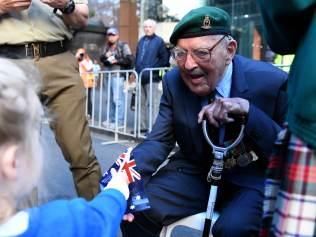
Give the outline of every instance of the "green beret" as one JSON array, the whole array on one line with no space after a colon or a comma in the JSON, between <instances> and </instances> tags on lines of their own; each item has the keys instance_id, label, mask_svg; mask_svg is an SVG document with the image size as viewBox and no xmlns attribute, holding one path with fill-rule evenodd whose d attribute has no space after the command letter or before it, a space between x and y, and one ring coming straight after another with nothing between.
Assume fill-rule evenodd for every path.
<instances>
[{"instance_id":1,"label":"green beret","mask_svg":"<svg viewBox=\"0 0 316 237\"><path fill-rule=\"evenodd\" d=\"M231 34L231 19L228 13L225 11L216 7L205 6L200 8L194 9L185 15L175 27L172 34L171 33L170 42L175 45L179 38L187 38L198 37L208 35Z\"/></svg>"}]
</instances>

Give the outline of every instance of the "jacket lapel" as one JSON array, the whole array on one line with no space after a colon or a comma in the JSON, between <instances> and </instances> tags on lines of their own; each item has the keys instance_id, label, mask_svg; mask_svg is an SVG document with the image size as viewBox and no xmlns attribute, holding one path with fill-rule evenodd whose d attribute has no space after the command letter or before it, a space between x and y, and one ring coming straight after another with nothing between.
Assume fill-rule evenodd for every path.
<instances>
[{"instance_id":1,"label":"jacket lapel","mask_svg":"<svg viewBox=\"0 0 316 237\"><path fill-rule=\"evenodd\" d=\"M236 55L233 60L233 64L232 83L230 97L237 97L244 98L249 100L250 98L251 97L247 94L248 90L248 84L245 77L242 63L242 59L240 56Z\"/></svg>"}]
</instances>

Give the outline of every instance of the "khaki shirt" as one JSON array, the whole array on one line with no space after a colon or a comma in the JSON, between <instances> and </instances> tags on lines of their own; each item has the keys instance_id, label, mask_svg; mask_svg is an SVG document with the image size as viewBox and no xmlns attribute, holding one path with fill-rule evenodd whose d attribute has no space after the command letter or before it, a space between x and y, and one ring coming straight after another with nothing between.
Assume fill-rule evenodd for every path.
<instances>
[{"instance_id":1,"label":"khaki shirt","mask_svg":"<svg viewBox=\"0 0 316 237\"><path fill-rule=\"evenodd\" d=\"M63 22L62 17L59 10L56 14L53 12L53 8L43 3L39 0L33 0L29 8L25 10L18 12L14 12L0 15L0 45L5 44L12 44L10 45L22 44L32 42L53 42L66 39L72 39L72 33L69 27ZM87 0L73 0L77 4L87 4Z\"/></svg>"}]
</instances>

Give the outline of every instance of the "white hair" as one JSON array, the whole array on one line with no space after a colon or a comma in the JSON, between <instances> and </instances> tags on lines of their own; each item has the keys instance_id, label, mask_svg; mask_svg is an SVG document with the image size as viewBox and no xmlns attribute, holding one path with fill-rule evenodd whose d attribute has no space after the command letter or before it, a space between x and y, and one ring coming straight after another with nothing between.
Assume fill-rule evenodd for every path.
<instances>
[{"instance_id":1,"label":"white hair","mask_svg":"<svg viewBox=\"0 0 316 237\"><path fill-rule=\"evenodd\" d=\"M236 40L230 35L227 35L225 38L225 40L227 43L228 44L232 41Z\"/></svg>"},{"instance_id":2,"label":"white hair","mask_svg":"<svg viewBox=\"0 0 316 237\"><path fill-rule=\"evenodd\" d=\"M155 20L151 19L146 19L143 23L144 26L147 25L151 26L155 28L157 23Z\"/></svg>"},{"instance_id":3,"label":"white hair","mask_svg":"<svg viewBox=\"0 0 316 237\"><path fill-rule=\"evenodd\" d=\"M226 36L220 44L219 47L227 47L230 43L231 42L236 40L230 35L226 35ZM224 35L211 35L209 36L216 40L220 40Z\"/></svg>"},{"instance_id":4,"label":"white hair","mask_svg":"<svg viewBox=\"0 0 316 237\"><path fill-rule=\"evenodd\" d=\"M30 64L26 65L28 72L24 73L23 70L12 61L0 58L0 149L5 149L5 147L12 144L18 147L16 156L17 162L17 178L14 182L0 179L0 195L8 198L12 198L14 202L18 202L20 198L29 193L34 186L38 181L42 165L42 156L40 140L40 121L43 114L43 110L36 92L39 88L39 82L38 78L28 78L29 74L33 77L39 76L39 73ZM0 160L2 158L0 153Z\"/></svg>"}]
</instances>

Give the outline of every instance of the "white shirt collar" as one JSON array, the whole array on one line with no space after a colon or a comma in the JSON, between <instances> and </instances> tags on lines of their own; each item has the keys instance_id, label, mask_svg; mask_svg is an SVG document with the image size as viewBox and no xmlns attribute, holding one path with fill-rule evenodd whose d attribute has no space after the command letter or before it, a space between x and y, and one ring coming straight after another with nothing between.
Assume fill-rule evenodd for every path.
<instances>
[{"instance_id":1,"label":"white shirt collar","mask_svg":"<svg viewBox=\"0 0 316 237\"><path fill-rule=\"evenodd\" d=\"M29 221L29 213L25 211L20 211L13 216L6 222L0 225L0 237L7 236L14 236L19 235L26 231L28 227Z\"/></svg>"}]
</instances>

